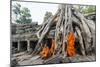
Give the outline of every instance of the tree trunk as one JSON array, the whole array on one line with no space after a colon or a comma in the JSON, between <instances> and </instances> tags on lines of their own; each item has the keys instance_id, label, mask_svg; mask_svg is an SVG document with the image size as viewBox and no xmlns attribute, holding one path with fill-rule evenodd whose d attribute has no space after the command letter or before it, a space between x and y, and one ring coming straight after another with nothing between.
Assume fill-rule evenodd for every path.
<instances>
[{"instance_id":1,"label":"tree trunk","mask_svg":"<svg viewBox=\"0 0 100 67\"><path fill-rule=\"evenodd\" d=\"M49 31L51 27L53 24L53 20L55 19L59 12L59 9L56 14L49 20L48 24L45 25L44 23L43 27L45 28L41 28L44 30L41 32L41 35L35 48L33 53L34 55L39 53L41 49L40 44L43 40L43 39Z\"/></svg>"},{"instance_id":2,"label":"tree trunk","mask_svg":"<svg viewBox=\"0 0 100 67\"><path fill-rule=\"evenodd\" d=\"M56 14L45 22L43 23L41 28L37 33L37 35L39 39L37 44L34 50L33 55L35 55L39 53L42 49L43 46L44 48L44 44L42 44L41 43L45 40L44 39L47 34L48 33L49 33L54 24L55 26L56 24L55 33L55 38L54 36L55 42L55 49L53 55L54 57L54 55L57 56L61 54L64 58L67 56L66 51L66 46L68 46L68 39L65 37L68 36L68 33L71 32L74 34L73 36L75 35L75 31L77 33L80 45L80 50L81 48L80 53L81 51L82 55L84 55L88 54L91 50L95 48L95 25L93 21L89 20L86 19L75 7L70 5L67 5L63 4L65 5L60 5L58 10ZM57 18L59 19L55 22L57 23L54 23L56 18ZM41 44L41 45L40 47L40 44Z\"/></svg>"}]
</instances>

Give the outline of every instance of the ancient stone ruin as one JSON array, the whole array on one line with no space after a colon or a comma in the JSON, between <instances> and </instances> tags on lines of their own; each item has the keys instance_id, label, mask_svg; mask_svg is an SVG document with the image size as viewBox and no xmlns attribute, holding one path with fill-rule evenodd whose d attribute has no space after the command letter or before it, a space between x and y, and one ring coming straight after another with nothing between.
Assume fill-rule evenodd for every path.
<instances>
[{"instance_id":1,"label":"ancient stone ruin","mask_svg":"<svg viewBox=\"0 0 100 67\"><path fill-rule=\"evenodd\" d=\"M11 26L12 32L11 31L12 37L11 35L12 54L14 54L20 52L25 51L29 54L27 55L32 55L29 57L25 57L23 60L27 58L29 59L31 56L31 58L35 57L35 59L37 59L41 58L42 60L42 62L41 63L37 63L36 64L40 64L57 63L74 62L87 61L91 61L95 60L96 44L95 40L95 36L96 32L95 32L96 14L94 13L86 15L84 15L78 11L76 7L72 5L68 5L62 4L64 5L59 5L59 7L55 15L47 20L41 25L36 24L38 23L24 24L13 24L12 22ZM20 57L20 64L22 59ZM81 60L77 60L78 57ZM33 61L32 61L34 65L35 63L34 61ZM30 61L28 64L32 64ZM23 63L22 65L24 65ZM39 57L36 57L37 56Z\"/></svg>"}]
</instances>

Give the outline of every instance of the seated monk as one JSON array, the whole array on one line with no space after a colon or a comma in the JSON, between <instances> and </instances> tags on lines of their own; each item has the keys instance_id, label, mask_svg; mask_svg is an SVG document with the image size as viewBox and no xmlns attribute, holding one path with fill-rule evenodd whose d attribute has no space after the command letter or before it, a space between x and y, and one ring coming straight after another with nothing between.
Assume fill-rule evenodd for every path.
<instances>
[{"instance_id":1,"label":"seated monk","mask_svg":"<svg viewBox=\"0 0 100 67\"><path fill-rule=\"evenodd\" d=\"M41 58L45 58L48 57L49 52L49 48L45 43L45 45L41 52L40 53Z\"/></svg>"}]
</instances>

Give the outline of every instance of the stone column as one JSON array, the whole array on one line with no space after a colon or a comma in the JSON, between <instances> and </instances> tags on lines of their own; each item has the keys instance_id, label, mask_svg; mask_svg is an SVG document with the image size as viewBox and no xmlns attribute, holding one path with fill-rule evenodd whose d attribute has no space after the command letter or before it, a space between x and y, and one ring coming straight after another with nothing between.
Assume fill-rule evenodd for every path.
<instances>
[{"instance_id":1,"label":"stone column","mask_svg":"<svg viewBox=\"0 0 100 67\"><path fill-rule=\"evenodd\" d=\"M27 51L30 51L30 40L27 40Z\"/></svg>"},{"instance_id":2,"label":"stone column","mask_svg":"<svg viewBox=\"0 0 100 67\"><path fill-rule=\"evenodd\" d=\"M18 50L19 52L21 48L20 41L18 41Z\"/></svg>"}]
</instances>

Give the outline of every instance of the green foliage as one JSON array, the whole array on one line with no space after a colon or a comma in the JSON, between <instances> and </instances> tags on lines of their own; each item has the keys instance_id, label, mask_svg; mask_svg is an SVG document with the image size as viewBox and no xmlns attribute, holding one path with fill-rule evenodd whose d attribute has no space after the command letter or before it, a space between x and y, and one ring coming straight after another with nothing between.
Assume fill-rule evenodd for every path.
<instances>
[{"instance_id":1,"label":"green foliage","mask_svg":"<svg viewBox=\"0 0 100 67\"><path fill-rule=\"evenodd\" d=\"M91 13L96 11L96 7L94 6L80 6L80 12L82 12L84 14Z\"/></svg>"},{"instance_id":2,"label":"green foliage","mask_svg":"<svg viewBox=\"0 0 100 67\"><path fill-rule=\"evenodd\" d=\"M18 17L18 15L20 15L21 10L20 12L21 5L17 3L17 4L13 6L13 12L14 12L16 16L16 20Z\"/></svg>"},{"instance_id":3,"label":"green foliage","mask_svg":"<svg viewBox=\"0 0 100 67\"><path fill-rule=\"evenodd\" d=\"M51 12L46 12L44 18L44 22L49 19L49 18L53 16Z\"/></svg>"},{"instance_id":4,"label":"green foliage","mask_svg":"<svg viewBox=\"0 0 100 67\"><path fill-rule=\"evenodd\" d=\"M27 23L31 23L32 21L30 11L28 8L24 7L22 8L20 4L18 4L14 5L14 7L13 11L16 15L16 20L14 20L18 23L24 24Z\"/></svg>"}]
</instances>

